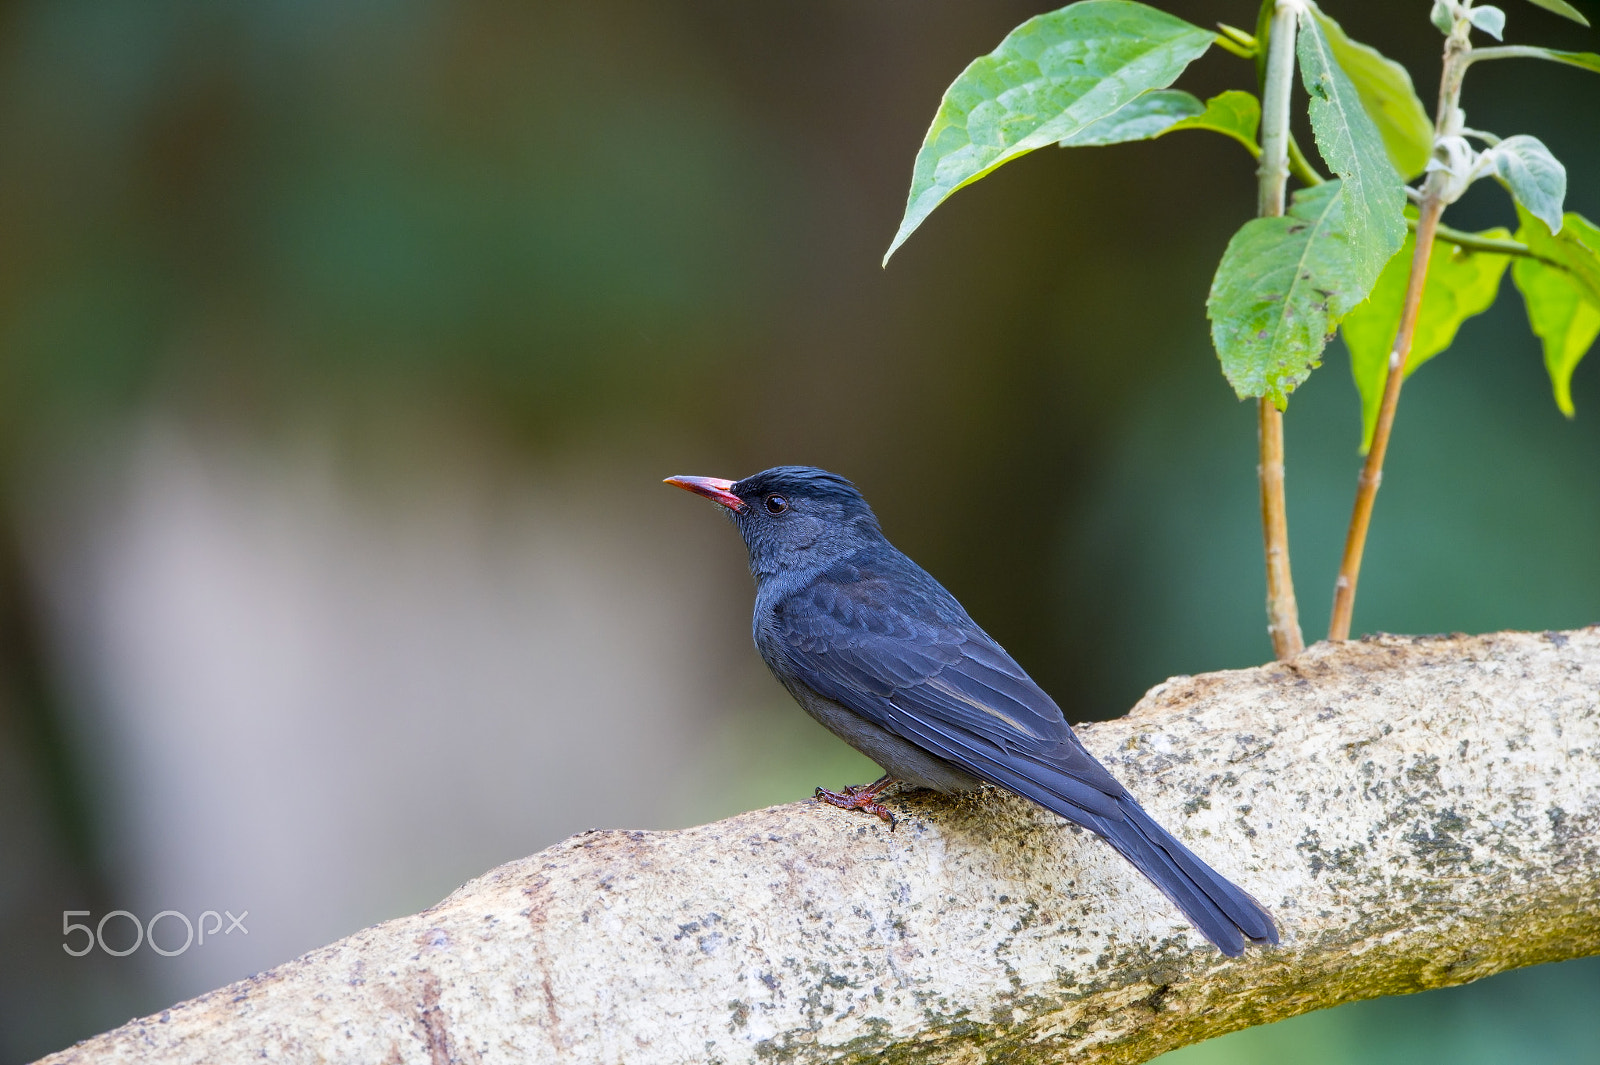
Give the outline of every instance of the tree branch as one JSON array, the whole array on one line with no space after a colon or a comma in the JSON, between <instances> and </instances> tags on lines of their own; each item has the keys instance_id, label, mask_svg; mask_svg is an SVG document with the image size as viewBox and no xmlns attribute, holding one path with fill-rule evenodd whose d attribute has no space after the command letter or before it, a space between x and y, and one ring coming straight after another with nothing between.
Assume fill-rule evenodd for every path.
<instances>
[{"instance_id":1,"label":"tree branch","mask_svg":"<svg viewBox=\"0 0 1600 1065\"><path fill-rule=\"evenodd\" d=\"M1294 589L1288 538L1282 413L1268 397L1258 398L1258 479L1263 533L1269 635L1276 659L1285 660L1300 654L1304 647ZM1291 170L1290 150L1293 145L1289 116L1295 61L1295 38L1298 15L1305 5L1287 0L1263 4L1261 13L1268 28L1267 52L1263 73L1260 153L1258 171L1258 217L1278 217L1284 215L1287 182Z\"/></svg>"},{"instance_id":2,"label":"tree branch","mask_svg":"<svg viewBox=\"0 0 1600 1065\"><path fill-rule=\"evenodd\" d=\"M255 977L122 1027L45 1060L55 1064L136 1061L446 1062L492 1060L655 1063L876 1061L1139 1062L1200 1039L1346 1001L1460 983L1509 968L1600 951L1600 626L1568 633L1377 639L1312 647L1292 662L1169 681L1152 690L1126 719L1083 726L1083 740L1179 837L1276 911L1285 943L1230 961L1204 943L1151 886L1099 840L1024 802L996 792L954 801L918 792L899 798L900 830L812 803L793 803L678 832L590 832L478 878L429 911L377 926Z\"/></svg>"}]
</instances>

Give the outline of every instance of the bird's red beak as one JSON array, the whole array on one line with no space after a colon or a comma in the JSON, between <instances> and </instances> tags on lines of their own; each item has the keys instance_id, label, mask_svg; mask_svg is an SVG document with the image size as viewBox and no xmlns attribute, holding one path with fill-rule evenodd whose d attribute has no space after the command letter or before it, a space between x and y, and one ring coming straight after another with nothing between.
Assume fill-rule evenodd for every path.
<instances>
[{"instance_id":1,"label":"bird's red beak","mask_svg":"<svg viewBox=\"0 0 1600 1065\"><path fill-rule=\"evenodd\" d=\"M734 512L744 512L748 505L730 490L736 482L714 477L682 476L673 476L664 479L663 483L670 484L688 491L708 498Z\"/></svg>"}]
</instances>

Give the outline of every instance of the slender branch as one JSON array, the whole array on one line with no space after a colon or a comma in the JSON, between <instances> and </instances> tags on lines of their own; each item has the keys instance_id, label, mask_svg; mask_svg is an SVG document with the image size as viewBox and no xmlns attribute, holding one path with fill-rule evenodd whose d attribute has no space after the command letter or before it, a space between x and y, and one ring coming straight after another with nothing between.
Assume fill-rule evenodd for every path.
<instances>
[{"instance_id":1,"label":"slender branch","mask_svg":"<svg viewBox=\"0 0 1600 1065\"><path fill-rule=\"evenodd\" d=\"M1465 66L1478 61L1511 58L1533 58L1565 63L1572 65L1570 61L1550 54L1550 49L1532 46L1510 45L1475 49L1466 55L1463 60Z\"/></svg>"},{"instance_id":2,"label":"slender branch","mask_svg":"<svg viewBox=\"0 0 1600 1065\"><path fill-rule=\"evenodd\" d=\"M1269 398L1258 399L1258 467L1266 570L1268 629L1276 658L1283 660L1299 654L1304 648L1290 564L1284 473L1284 446L1282 414ZM1291 0L1277 0L1271 19L1262 97L1262 151L1258 168L1258 217L1276 217L1284 214L1290 155L1289 109L1294 67L1294 45L1299 5Z\"/></svg>"},{"instance_id":3,"label":"slender branch","mask_svg":"<svg viewBox=\"0 0 1600 1065\"><path fill-rule=\"evenodd\" d=\"M1258 469L1266 566L1269 632L1276 658L1281 660L1295 657L1304 649L1289 559L1285 487L1283 415L1269 399L1258 400Z\"/></svg>"},{"instance_id":4,"label":"slender branch","mask_svg":"<svg viewBox=\"0 0 1600 1065\"><path fill-rule=\"evenodd\" d=\"M1445 200L1448 175L1439 169L1431 172L1423 187L1415 233L1413 258L1396 338L1390 352L1384 391L1372 442L1361 471L1336 584L1328 638L1335 642L1349 639L1358 579L1384 462L1422 302L1428 267ZM1462 17L1446 40L1435 126L1436 138L1459 135L1463 123L1458 101L1471 47L1468 37L1471 25Z\"/></svg>"},{"instance_id":5,"label":"slender branch","mask_svg":"<svg viewBox=\"0 0 1600 1065\"><path fill-rule=\"evenodd\" d=\"M1441 223L1435 229L1435 240L1471 251L1478 251L1532 259L1550 267L1563 270L1569 269L1566 265L1535 253L1526 245L1514 240L1488 237L1452 228ZM1415 232L1418 224L1416 219L1407 219L1407 227Z\"/></svg>"},{"instance_id":6,"label":"slender branch","mask_svg":"<svg viewBox=\"0 0 1600 1065\"><path fill-rule=\"evenodd\" d=\"M647 1065L1040 1062L1128 1065L1212 1036L1357 999L1466 982L1510 968L1600 952L1600 627L1570 632L1443 638L1392 637L1312 648L1292 663L1166 681L1124 719L1082 726L1081 739L1165 826L1275 912L1284 942L1228 960L1204 943L1156 890L1102 842L1028 803L994 791L954 800L918 791L891 798L900 828L809 802L777 806L681 832L589 832L485 874L427 911L381 924L262 973L61 1051L46 1065L199 1065L260 1060L288 1065L502 1061Z\"/></svg>"},{"instance_id":7,"label":"slender branch","mask_svg":"<svg viewBox=\"0 0 1600 1065\"><path fill-rule=\"evenodd\" d=\"M1356 587L1377 492L1382 480L1382 470L1419 312L1434 236L1444 204L1436 197L1425 197L1418 224L1414 251L1398 333L1390 354L1385 387L1372 442L1359 477L1356 496L1336 585L1329 640L1342 641L1349 638Z\"/></svg>"}]
</instances>

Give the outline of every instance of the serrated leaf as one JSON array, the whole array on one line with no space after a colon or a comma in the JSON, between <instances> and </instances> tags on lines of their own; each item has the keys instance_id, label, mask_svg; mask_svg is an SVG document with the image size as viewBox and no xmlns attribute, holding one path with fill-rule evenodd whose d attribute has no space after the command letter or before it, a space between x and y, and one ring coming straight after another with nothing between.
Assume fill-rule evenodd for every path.
<instances>
[{"instance_id":1,"label":"serrated leaf","mask_svg":"<svg viewBox=\"0 0 1600 1065\"><path fill-rule=\"evenodd\" d=\"M1267 397L1282 409L1289 394L1320 362L1320 355L1337 322L1366 297L1375 277L1364 274L1345 231L1345 187L1339 179L1299 190L1292 199L1288 216L1251 219L1233 236L1218 267L1207 302L1213 340L1227 378L1240 398Z\"/></svg>"},{"instance_id":2,"label":"serrated leaf","mask_svg":"<svg viewBox=\"0 0 1600 1065\"><path fill-rule=\"evenodd\" d=\"M1257 138L1260 116L1260 103L1253 94L1239 90L1229 90L1207 100L1202 113L1179 121L1164 130L1163 134L1188 129L1210 130L1235 139L1255 156L1260 154Z\"/></svg>"},{"instance_id":3,"label":"serrated leaf","mask_svg":"<svg viewBox=\"0 0 1600 1065\"><path fill-rule=\"evenodd\" d=\"M1565 168L1537 138L1527 135L1516 135L1505 139L1489 150L1497 174L1507 185L1516 201L1556 233L1562 227L1562 213L1567 181Z\"/></svg>"},{"instance_id":4,"label":"serrated leaf","mask_svg":"<svg viewBox=\"0 0 1600 1065\"><path fill-rule=\"evenodd\" d=\"M1362 105L1356 88L1334 57L1330 40L1308 8L1300 19L1298 50L1303 82L1310 97L1310 119L1320 153L1343 182L1343 226L1359 277L1365 279L1359 298L1363 297L1400 245L1406 232L1402 213L1405 202L1404 187L1373 122Z\"/></svg>"},{"instance_id":5,"label":"serrated leaf","mask_svg":"<svg viewBox=\"0 0 1600 1065\"><path fill-rule=\"evenodd\" d=\"M1505 13L1502 9L1490 5L1474 6L1468 13L1468 19L1476 28L1498 40L1503 39L1503 34L1506 18Z\"/></svg>"},{"instance_id":6,"label":"serrated leaf","mask_svg":"<svg viewBox=\"0 0 1600 1065\"><path fill-rule=\"evenodd\" d=\"M1570 383L1573 372L1600 333L1600 308L1582 298L1581 292L1566 273L1533 259L1519 259L1513 270L1513 278L1524 300L1532 330L1542 341L1545 362L1557 406L1569 419L1575 415Z\"/></svg>"},{"instance_id":7,"label":"serrated leaf","mask_svg":"<svg viewBox=\"0 0 1600 1065\"><path fill-rule=\"evenodd\" d=\"M1532 330L1542 341L1546 365L1558 407L1570 418L1574 413L1570 389L1571 375L1600 333L1600 228L1574 212L1565 214L1561 231L1553 235L1544 222L1519 207L1520 226L1516 235L1539 259L1521 258L1513 269L1513 278L1523 296ZM1560 264L1554 267L1540 259Z\"/></svg>"},{"instance_id":8,"label":"serrated leaf","mask_svg":"<svg viewBox=\"0 0 1600 1065\"><path fill-rule=\"evenodd\" d=\"M1409 179L1421 174L1431 155L1434 129L1424 106L1416 94L1410 75L1404 67L1371 47L1349 38L1338 23L1314 6L1311 12L1322 29L1334 58L1353 84L1364 108L1378 130L1391 161L1402 178Z\"/></svg>"},{"instance_id":9,"label":"serrated leaf","mask_svg":"<svg viewBox=\"0 0 1600 1065\"><path fill-rule=\"evenodd\" d=\"M1166 88L1194 60L1210 48L1214 34L1134 0L1083 0L1031 19L1012 31L991 54L975 59L947 89L916 158L906 210L884 262L943 200L959 189L1029 151L1058 142L1117 111L1146 91Z\"/></svg>"},{"instance_id":10,"label":"serrated leaf","mask_svg":"<svg viewBox=\"0 0 1600 1065\"><path fill-rule=\"evenodd\" d=\"M1530 3L1576 22L1586 27L1590 25L1587 19L1581 13L1565 0L1529 0Z\"/></svg>"},{"instance_id":11,"label":"serrated leaf","mask_svg":"<svg viewBox=\"0 0 1600 1065\"><path fill-rule=\"evenodd\" d=\"M1431 254L1412 344L1404 370L1406 376L1449 347L1463 321L1486 310L1494 303L1509 256L1461 249L1436 240ZM1361 449L1364 453L1370 445L1387 378L1389 357L1397 332L1415 246L1414 235L1408 234L1401 248L1385 268L1368 297L1339 323L1351 360L1352 373L1362 401L1363 433ZM1510 234L1500 227L1478 235L1502 239Z\"/></svg>"},{"instance_id":12,"label":"serrated leaf","mask_svg":"<svg viewBox=\"0 0 1600 1065\"><path fill-rule=\"evenodd\" d=\"M1140 95L1109 116L1083 127L1059 142L1061 147L1099 146L1155 138L1179 121L1203 114L1205 107L1198 98L1186 92L1175 90L1154 90Z\"/></svg>"},{"instance_id":13,"label":"serrated leaf","mask_svg":"<svg viewBox=\"0 0 1600 1065\"><path fill-rule=\"evenodd\" d=\"M1600 306L1600 234L1594 224L1575 212L1565 213L1561 232L1553 233L1544 223L1519 206L1519 227L1515 238L1527 246L1534 255L1553 261L1568 271L1590 301Z\"/></svg>"}]
</instances>

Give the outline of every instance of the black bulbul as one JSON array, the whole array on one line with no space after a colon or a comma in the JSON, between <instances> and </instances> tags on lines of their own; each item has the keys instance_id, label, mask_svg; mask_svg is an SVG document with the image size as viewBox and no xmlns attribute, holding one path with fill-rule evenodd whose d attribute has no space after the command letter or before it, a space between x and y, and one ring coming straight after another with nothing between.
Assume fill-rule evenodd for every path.
<instances>
[{"instance_id":1,"label":"black bulbul","mask_svg":"<svg viewBox=\"0 0 1600 1065\"><path fill-rule=\"evenodd\" d=\"M883 790L898 781L947 793L971 790L986 782L1024 797L1099 835L1144 873L1223 954L1238 956L1247 942L1277 944L1275 921L1252 897L1217 873L1162 828L1081 744L1056 704L936 580L887 541L872 510L851 481L817 468L785 465L740 480L679 476L665 480L725 506L744 539L757 589L753 625L754 641L768 668L808 713L887 771L873 784L816 796L841 808L866 810L893 821L878 799Z\"/></svg>"}]
</instances>

